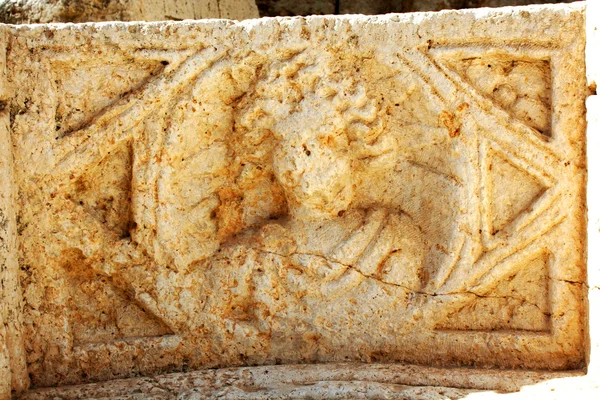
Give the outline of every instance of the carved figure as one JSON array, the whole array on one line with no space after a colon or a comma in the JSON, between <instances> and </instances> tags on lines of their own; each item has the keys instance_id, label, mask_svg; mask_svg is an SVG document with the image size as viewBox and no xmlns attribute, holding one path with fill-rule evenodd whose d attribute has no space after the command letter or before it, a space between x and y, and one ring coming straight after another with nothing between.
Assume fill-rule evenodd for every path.
<instances>
[{"instance_id":1,"label":"carved figure","mask_svg":"<svg viewBox=\"0 0 600 400\"><path fill-rule=\"evenodd\" d=\"M213 225L213 240L220 237L223 244L209 247L208 253L187 266L169 272L168 282L178 282L194 300L185 305L162 298L156 306L161 310L163 301L181 311L162 313L179 332L193 330L202 325L211 332L206 336L212 338L227 330L228 322L245 324L247 329L270 326L264 313L294 319L298 309L307 309L304 298L321 301L333 301L360 285L374 286L370 291L381 292L380 286L390 285L402 292L397 301L407 307L406 296L420 288L425 249L425 241L418 227L400 210L377 207L362 209L353 205L356 185L353 168L357 155L372 154L388 147L376 107L357 82L335 79L336 74L318 79L317 72L301 66L314 63L299 58L273 65L251 94L239 104L237 131L233 133L233 153L237 161L230 160L227 167L232 171L238 162L240 172L229 189L219 189L220 205L204 202L204 208L193 212L222 219ZM262 220L245 228L222 222L237 210L227 207L227 193L239 191L251 155L244 153L243 144L247 136L263 134L261 142L267 144L260 169L272 175L272 182L284 196L286 212L279 217ZM112 274L128 282L140 281L130 268ZM290 74L291 69L297 78L280 79L281 74ZM326 55L317 62L332 62ZM160 284L160 279L147 284L151 287ZM246 204L241 207L261 207L256 204ZM308 313L305 318L314 318L314 314ZM282 92L286 98L277 99ZM145 275L156 276L154 271Z\"/></svg>"},{"instance_id":2,"label":"carved figure","mask_svg":"<svg viewBox=\"0 0 600 400\"><path fill-rule=\"evenodd\" d=\"M391 17L256 21L248 24L210 23L164 25L172 40L165 46L163 35L132 26L89 28L52 27L21 30L7 55L8 80L17 90L10 106L10 125L18 184L18 229L28 372L37 387L178 369L259 364L350 361L399 361L425 364L495 366L506 368L569 368L582 360L584 262L582 255L584 162L582 113L582 37L565 35L564 25L578 26L581 16L576 13L544 27L547 39L524 43L496 19L469 18L470 32L494 32L493 39L452 34L442 41L433 33L456 26L455 13L409 21ZM74 52L62 45L62 37L79 42L89 36L91 45Z\"/></svg>"}]
</instances>

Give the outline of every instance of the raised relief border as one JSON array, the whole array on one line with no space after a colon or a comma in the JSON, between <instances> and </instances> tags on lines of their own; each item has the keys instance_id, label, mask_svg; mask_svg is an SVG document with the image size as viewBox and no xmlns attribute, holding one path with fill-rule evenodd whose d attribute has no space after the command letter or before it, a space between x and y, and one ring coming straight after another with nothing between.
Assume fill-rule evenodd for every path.
<instances>
[{"instance_id":1,"label":"raised relief border","mask_svg":"<svg viewBox=\"0 0 600 400\"><path fill-rule=\"evenodd\" d=\"M558 158L546 144L552 140L552 79L551 68L552 52L547 45L511 45L507 43L501 48L470 44L462 46L434 48L432 60L460 87L473 98L474 103L487 108L487 118L498 122L492 133L481 126L482 136L479 140L478 159L479 165L472 179L481 182L480 195L480 238L484 253L479 257L491 259L493 252L509 250L509 256L522 257L523 261L514 261L512 266L502 269L495 279L485 275L488 287L479 287L475 298L458 310L453 312L437 328L447 330L473 330L492 331L513 330L551 332L551 284L549 263L553 261L552 253L544 245L534 243L560 224L566 217L552 212L550 207L558 207L560 192L551 163ZM537 169L532 161L541 153L546 155ZM525 137L514 144L506 140L511 136ZM530 249L523 249L524 242L531 242ZM495 265L491 265L489 275L494 275ZM527 233L523 232L529 226L536 227ZM530 141L529 152L523 141ZM508 119L508 123L499 122Z\"/></svg>"}]
</instances>

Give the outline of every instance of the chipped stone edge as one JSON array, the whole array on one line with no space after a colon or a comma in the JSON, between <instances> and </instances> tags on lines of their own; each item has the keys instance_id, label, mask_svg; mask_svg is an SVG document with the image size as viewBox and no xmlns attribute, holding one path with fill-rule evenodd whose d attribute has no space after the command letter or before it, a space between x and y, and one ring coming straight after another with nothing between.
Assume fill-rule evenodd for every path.
<instances>
[{"instance_id":1,"label":"chipped stone edge","mask_svg":"<svg viewBox=\"0 0 600 400\"><path fill-rule=\"evenodd\" d=\"M583 376L584 371L551 372L504 370L491 370L460 368L440 368L424 366L400 364L368 364L348 363L342 364L293 365L228 368L161 375L151 377L123 379L99 383L32 390L21 398L31 400L51 398L58 396L62 399L97 398L110 398L138 393L150 394L160 391L185 397L189 392L214 394L219 391L232 387L240 387L251 393L265 392L270 393L269 398L279 398L277 393L283 392L286 388L336 382L349 384L357 382L373 383L385 385L404 385L413 387L450 388L484 390L495 390L503 392L515 392L526 386L558 378L575 378ZM327 394L327 385L321 389Z\"/></svg>"},{"instance_id":2,"label":"chipped stone edge","mask_svg":"<svg viewBox=\"0 0 600 400\"><path fill-rule=\"evenodd\" d=\"M600 1L593 0L586 3L586 72L590 94L586 101L587 113L587 163L588 171L587 194L588 220L588 252L587 256L588 276L588 303L589 309L588 318L588 338L590 342L588 358L588 370L590 374L600 374L600 316L596 308L600 307L600 248L598 244L600 240L600 106L600 97L596 93L596 87L600 80Z\"/></svg>"},{"instance_id":3,"label":"chipped stone edge","mask_svg":"<svg viewBox=\"0 0 600 400\"><path fill-rule=\"evenodd\" d=\"M6 104L11 95L8 91L5 82L6 54L10 33L3 25L0 29L0 284L0 303L1 307L0 320L0 398L10 398L11 392L21 393L29 387L24 345L22 334L22 300L21 287L18 280L18 274L19 268L17 256L17 228L15 204L16 186L14 179L12 145L10 133L10 116Z\"/></svg>"}]
</instances>

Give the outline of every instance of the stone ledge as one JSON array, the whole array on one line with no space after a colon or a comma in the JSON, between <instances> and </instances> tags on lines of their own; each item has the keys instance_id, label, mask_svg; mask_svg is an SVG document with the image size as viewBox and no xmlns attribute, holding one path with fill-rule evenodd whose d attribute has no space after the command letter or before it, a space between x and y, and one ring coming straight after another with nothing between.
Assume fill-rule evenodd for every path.
<instances>
[{"instance_id":1,"label":"stone ledge","mask_svg":"<svg viewBox=\"0 0 600 400\"><path fill-rule=\"evenodd\" d=\"M491 394L490 390L501 392L515 392L525 388L525 394L550 394L557 389L568 387L565 381L577 382L577 387L582 387L584 371L555 372L515 371L439 368L412 365L390 364L340 364L318 365L285 365L275 366L230 368L163 375L149 378L137 378L53 389L41 389L32 391L23 396L22 400L34 400L57 397L64 399L101 398L154 396L158 398L207 399L211 398L228 399L244 399L315 398L334 399L357 398L374 399L378 398L435 399L480 398L472 395L476 393Z\"/></svg>"}]
</instances>

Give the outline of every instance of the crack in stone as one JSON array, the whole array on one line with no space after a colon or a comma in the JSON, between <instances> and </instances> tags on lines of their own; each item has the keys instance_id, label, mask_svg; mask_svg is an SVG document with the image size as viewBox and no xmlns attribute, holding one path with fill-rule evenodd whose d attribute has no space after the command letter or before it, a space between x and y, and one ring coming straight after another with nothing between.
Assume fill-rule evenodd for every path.
<instances>
[{"instance_id":1,"label":"crack in stone","mask_svg":"<svg viewBox=\"0 0 600 400\"><path fill-rule=\"evenodd\" d=\"M546 315L550 316L552 314L551 313L543 311L538 305L531 302L523 298L516 297L512 296L500 296L484 295L480 295L476 293L469 291L467 291L464 293L473 295L477 297L478 298L501 299L509 300L510 299L518 301L522 302L521 303L521 307L523 304L527 304L535 307L541 312Z\"/></svg>"},{"instance_id":2,"label":"crack in stone","mask_svg":"<svg viewBox=\"0 0 600 400\"><path fill-rule=\"evenodd\" d=\"M552 280L567 283L574 285L581 285L586 286L588 285L584 282L580 282L566 279L553 278L549 278Z\"/></svg>"},{"instance_id":3,"label":"crack in stone","mask_svg":"<svg viewBox=\"0 0 600 400\"><path fill-rule=\"evenodd\" d=\"M319 254L299 252L294 252L286 256L286 255L275 252L262 249L256 249L262 253L277 255L281 257L290 257L294 255L303 256L311 256L319 258L324 260L329 263L336 264L347 268L352 270L356 272L366 279L371 279L387 285L395 286L408 291L415 294L430 295L429 293L416 291L407 287L403 285L383 280L375 276L367 275L362 272L356 268L352 265L345 264L335 261L330 260L326 256Z\"/></svg>"}]
</instances>

